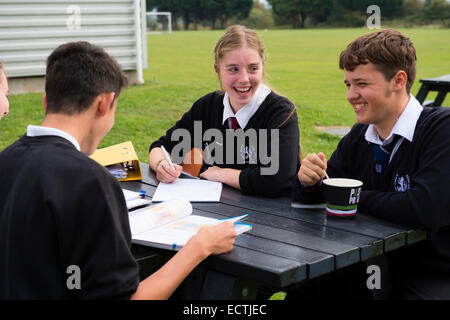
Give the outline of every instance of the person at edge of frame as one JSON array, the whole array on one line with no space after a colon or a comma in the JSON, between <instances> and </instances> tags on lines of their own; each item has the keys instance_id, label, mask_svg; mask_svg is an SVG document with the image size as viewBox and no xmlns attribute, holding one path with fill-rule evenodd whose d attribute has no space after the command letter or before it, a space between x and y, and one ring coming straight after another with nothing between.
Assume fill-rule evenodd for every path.
<instances>
[{"instance_id":1,"label":"person at edge of frame","mask_svg":"<svg viewBox=\"0 0 450 320\"><path fill-rule=\"evenodd\" d=\"M3 116L7 115L9 111L9 106L8 95L9 91L7 78L4 70L2 61L0 61L0 120L1 120Z\"/></svg>"}]
</instances>

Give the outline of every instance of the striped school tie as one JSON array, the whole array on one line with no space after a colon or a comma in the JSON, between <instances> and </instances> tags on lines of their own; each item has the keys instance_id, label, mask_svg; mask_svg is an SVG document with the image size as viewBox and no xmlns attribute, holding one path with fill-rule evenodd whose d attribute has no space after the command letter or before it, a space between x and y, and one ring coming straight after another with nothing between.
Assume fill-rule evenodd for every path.
<instances>
[{"instance_id":1,"label":"striped school tie","mask_svg":"<svg viewBox=\"0 0 450 320\"><path fill-rule=\"evenodd\" d=\"M382 146L382 145L373 144L374 160L374 173L377 175L381 175L384 171L387 166L388 166L392 151L395 146L401 137L402 136L396 135L394 135L394 137L390 143L386 145Z\"/></svg>"}]
</instances>

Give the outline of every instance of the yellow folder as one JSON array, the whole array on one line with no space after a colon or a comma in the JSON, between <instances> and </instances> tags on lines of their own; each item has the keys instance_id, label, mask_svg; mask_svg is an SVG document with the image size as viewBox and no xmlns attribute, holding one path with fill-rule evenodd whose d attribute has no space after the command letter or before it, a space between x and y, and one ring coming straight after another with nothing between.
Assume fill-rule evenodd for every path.
<instances>
[{"instance_id":1,"label":"yellow folder","mask_svg":"<svg viewBox=\"0 0 450 320\"><path fill-rule=\"evenodd\" d=\"M127 141L119 144L97 150L89 157L96 161L103 166L107 166L111 165L120 164L126 169L127 177L122 179L117 179L120 181L141 180L142 178L140 163L131 141Z\"/></svg>"}]
</instances>

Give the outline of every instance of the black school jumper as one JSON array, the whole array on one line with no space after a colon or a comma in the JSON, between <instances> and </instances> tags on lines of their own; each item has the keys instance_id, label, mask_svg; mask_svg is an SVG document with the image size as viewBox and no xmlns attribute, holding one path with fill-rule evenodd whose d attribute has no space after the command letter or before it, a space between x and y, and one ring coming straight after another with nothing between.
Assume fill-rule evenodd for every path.
<instances>
[{"instance_id":1,"label":"black school jumper","mask_svg":"<svg viewBox=\"0 0 450 320\"><path fill-rule=\"evenodd\" d=\"M125 200L119 184L103 167L77 150L72 143L63 138L55 136L24 137L0 152L0 299L102 299L129 298L137 288L139 281L137 264L130 251L131 236ZM80 290L72 286L77 283L70 278L76 272L69 266L78 266L80 271Z\"/></svg>"},{"instance_id":2,"label":"black school jumper","mask_svg":"<svg viewBox=\"0 0 450 320\"><path fill-rule=\"evenodd\" d=\"M422 286L413 290L416 298L436 298L443 297L450 298L450 108L429 108L425 107L417 122L412 143L405 138L389 164L381 175L375 174L372 144L366 141L364 135L369 125L355 124L351 130L341 141L328 162L327 174L331 177L343 177L357 179L364 182L357 211L371 214L401 224L427 230L427 240L392 254L393 267L395 272L412 286ZM303 188L297 182L296 187L295 200L306 203L323 202L323 195L320 186L314 191ZM437 284L435 288L426 287L433 283ZM442 294L435 294L438 287Z\"/></svg>"},{"instance_id":3,"label":"black school jumper","mask_svg":"<svg viewBox=\"0 0 450 320\"><path fill-rule=\"evenodd\" d=\"M224 93L218 91L209 94L196 101L190 110L184 114L166 134L151 144L150 151L154 148L163 145L170 152L181 140L171 141L172 133L177 129L186 129L190 134L190 146L205 149L209 144L214 143L214 139L203 139L204 132L210 129L218 129L224 138L223 145L223 161L216 161L212 164L222 168L231 168L241 170L239 181L242 194L257 194L270 197L275 197L290 193L292 183L296 175L299 162L299 132L297 115L293 104L287 99L272 92L265 99L243 130L246 132L250 129L255 129L258 137L258 144L247 147L258 160L253 164L246 158L243 164L237 163L237 158L243 154L244 147L235 145L234 152L235 160L230 163L226 162L227 155L226 144L226 131L228 127L227 120L223 125L223 101ZM270 164L263 164L259 154L260 129L271 129L279 130L279 149L270 151L270 134L267 140L268 157L279 155L279 167L276 173L271 175L260 174L263 167L270 167ZM199 138L194 136L194 121L201 121L201 129L200 145L195 145ZM181 159L185 156L180 154Z\"/></svg>"}]
</instances>

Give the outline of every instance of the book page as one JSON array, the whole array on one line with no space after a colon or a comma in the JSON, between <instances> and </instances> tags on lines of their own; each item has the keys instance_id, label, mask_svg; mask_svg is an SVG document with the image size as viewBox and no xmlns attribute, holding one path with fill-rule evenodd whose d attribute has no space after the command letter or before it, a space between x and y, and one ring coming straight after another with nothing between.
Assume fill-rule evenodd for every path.
<instances>
[{"instance_id":1,"label":"book page","mask_svg":"<svg viewBox=\"0 0 450 320\"><path fill-rule=\"evenodd\" d=\"M196 179L178 179L171 183L166 183L160 182L154 195L152 201L163 201L175 198L184 198L192 202L219 202L220 200L222 188L222 183L212 181Z\"/></svg>"},{"instance_id":2,"label":"book page","mask_svg":"<svg viewBox=\"0 0 450 320\"><path fill-rule=\"evenodd\" d=\"M179 246L185 245L190 238L198 232L201 227L215 225L222 222L222 221L216 219L194 215L190 215L183 218L147 232L144 232L133 238L138 240L172 245Z\"/></svg>"},{"instance_id":3,"label":"book page","mask_svg":"<svg viewBox=\"0 0 450 320\"><path fill-rule=\"evenodd\" d=\"M175 199L173 200L167 201L138 210L129 213L129 219L131 231L133 236L152 229L185 216L192 214L192 205L185 199Z\"/></svg>"},{"instance_id":4,"label":"book page","mask_svg":"<svg viewBox=\"0 0 450 320\"><path fill-rule=\"evenodd\" d=\"M185 245L191 237L195 235L202 227L216 225L228 220L232 222L241 219L247 215L242 216L230 219L226 219L220 220L212 218L194 215L190 215L162 226L140 234L133 237L133 240L137 240L140 243L149 242L155 244L162 244L172 248L173 249L179 248ZM238 235L252 229L252 224L234 223L234 227Z\"/></svg>"}]
</instances>

